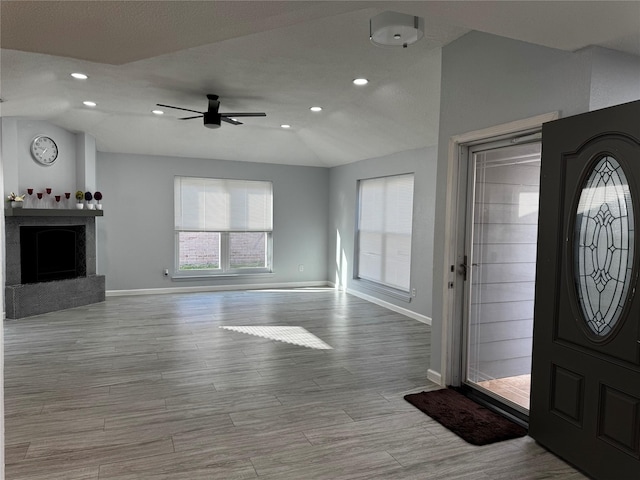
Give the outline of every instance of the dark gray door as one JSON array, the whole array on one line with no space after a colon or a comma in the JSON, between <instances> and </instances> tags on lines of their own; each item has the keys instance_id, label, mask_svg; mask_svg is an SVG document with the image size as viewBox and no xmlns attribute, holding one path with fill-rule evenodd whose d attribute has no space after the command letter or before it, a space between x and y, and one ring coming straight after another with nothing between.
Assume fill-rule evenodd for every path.
<instances>
[{"instance_id":1,"label":"dark gray door","mask_svg":"<svg viewBox=\"0 0 640 480\"><path fill-rule=\"evenodd\" d=\"M555 121L543 125L543 151L542 155L534 327L530 421L530 435L541 444L596 479L640 479L640 296L637 291L640 260L640 173L640 101L627 104Z\"/></svg>"}]
</instances>

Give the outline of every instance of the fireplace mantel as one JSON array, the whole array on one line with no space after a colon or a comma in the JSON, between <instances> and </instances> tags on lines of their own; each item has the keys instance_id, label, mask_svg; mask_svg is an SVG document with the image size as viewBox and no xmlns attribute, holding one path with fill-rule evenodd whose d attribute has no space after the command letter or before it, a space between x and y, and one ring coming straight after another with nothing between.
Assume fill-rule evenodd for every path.
<instances>
[{"instance_id":1,"label":"fireplace mantel","mask_svg":"<svg viewBox=\"0 0 640 480\"><path fill-rule=\"evenodd\" d=\"M7 208L5 211L5 217L94 217L103 216L104 212L101 210L77 209L43 209L21 208Z\"/></svg>"}]
</instances>

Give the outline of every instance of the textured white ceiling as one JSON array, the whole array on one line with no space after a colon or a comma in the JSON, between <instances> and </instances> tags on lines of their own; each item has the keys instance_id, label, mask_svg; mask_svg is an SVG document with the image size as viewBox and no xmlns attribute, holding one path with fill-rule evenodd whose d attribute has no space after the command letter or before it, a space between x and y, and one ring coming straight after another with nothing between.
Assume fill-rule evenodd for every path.
<instances>
[{"instance_id":1,"label":"textured white ceiling","mask_svg":"<svg viewBox=\"0 0 640 480\"><path fill-rule=\"evenodd\" d=\"M435 144L438 133L441 46L474 29L570 51L596 44L640 55L640 2L330 2L320 1L261 2L247 1L163 2L59 1L1 1L0 74L1 115L43 119L73 131L85 131L95 136L99 151L167 155L320 166L332 166ZM368 19L384 10L404 11L426 18L426 38L407 49L376 48L368 41ZM199 110L206 110L206 93L221 95L221 111L265 111L267 118L247 118L242 126L225 125L215 130L204 128L200 119L179 122L180 112L167 109L161 118L149 113L158 102ZM353 87L351 80L362 75L371 81L367 87ZM91 78L81 82L68 77L72 71L86 72ZM84 99L99 103L94 110L81 105ZM307 109L314 104L325 108L316 114ZM289 131L280 128L282 122L293 125Z\"/></svg>"}]
</instances>

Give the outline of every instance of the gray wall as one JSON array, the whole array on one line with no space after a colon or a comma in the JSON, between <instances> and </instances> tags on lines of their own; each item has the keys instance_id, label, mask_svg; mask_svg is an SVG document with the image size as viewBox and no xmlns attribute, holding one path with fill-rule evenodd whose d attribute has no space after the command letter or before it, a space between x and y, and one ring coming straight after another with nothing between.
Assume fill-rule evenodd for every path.
<instances>
[{"instance_id":1,"label":"gray wall","mask_svg":"<svg viewBox=\"0 0 640 480\"><path fill-rule=\"evenodd\" d=\"M35 192L44 192L44 188L52 188L52 194L73 193L77 190L94 191L95 170L93 166L95 159L95 139L84 133L74 133L45 121L26 119L18 117L6 117L1 119L3 134L1 148L4 161L3 170L3 182L5 191L23 194L27 188L33 188ZM31 159L30 146L33 139L37 134L44 134L52 137L58 146L59 156L54 165L44 166ZM80 170L82 175L78 176Z\"/></svg>"},{"instance_id":2,"label":"gray wall","mask_svg":"<svg viewBox=\"0 0 640 480\"><path fill-rule=\"evenodd\" d=\"M556 50L478 32L471 32L443 48L438 158L434 250L433 318L431 370L440 374L442 367L442 343L436 339L442 339L443 297L446 293L446 280L457 280L444 266L445 238L445 211L447 188L449 139L453 136L558 110L563 117L585 112L592 108L609 106L637 98L637 62L604 49L587 49L573 53ZM617 88L626 88L626 93L617 92ZM616 82L607 81L616 76Z\"/></svg>"},{"instance_id":3,"label":"gray wall","mask_svg":"<svg viewBox=\"0 0 640 480\"><path fill-rule=\"evenodd\" d=\"M590 57L591 64L590 111L636 100L640 98L640 58L632 55L599 47L591 47L587 50Z\"/></svg>"},{"instance_id":4,"label":"gray wall","mask_svg":"<svg viewBox=\"0 0 640 480\"><path fill-rule=\"evenodd\" d=\"M328 263L328 280L350 291L367 295L427 317L431 317L433 227L435 195L436 147L430 147L357 162L331 169L329 194L330 202L329 240ZM357 190L357 180L404 173L415 172L411 265L411 286L416 289L417 296L408 302L391 297L380 292L369 289L353 278L353 272Z\"/></svg>"},{"instance_id":5,"label":"gray wall","mask_svg":"<svg viewBox=\"0 0 640 480\"><path fill-rule=\"evenodd\" d=\"M590 66L585 55L569 53L478 32L471 32L443 48L442 67L440 125L438 155L434 250L434 264L432 352L430 368L433 372L441 373L442 336L443 296L446 291L446 280L457 281L456 277L445 270L444 262L445 242L445 209L447 189L449 139L453 136L518 120L558 110L565 116L588 111L590 83L588 77Z\"/></svg>"},{"instance_id":6,"label":"gray wall","mask_svg":"<svg viewBox=\"0 0 640 480\"><path fill-rule=\"evenodd\" d=\"M232 285L257 285L327 281L326 265L328 209L329 171L325 168L304 167L188 158L102 153L97 152L97 187L103 194L104 216L98 223L98 272L107 276L107 290L124 290ZM273 181L274 196L273 274L176 281L161 275L164 268L174 269L174 229L173 182L176 175ZM298 272L298 264L304 264L304 272Z\"/></svg>"}]
</instances>

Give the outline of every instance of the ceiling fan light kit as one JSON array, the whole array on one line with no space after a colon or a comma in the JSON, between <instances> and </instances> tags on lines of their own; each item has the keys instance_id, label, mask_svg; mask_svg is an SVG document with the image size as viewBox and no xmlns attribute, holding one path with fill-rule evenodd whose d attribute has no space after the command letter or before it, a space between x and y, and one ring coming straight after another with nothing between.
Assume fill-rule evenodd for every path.
<instances>
[{"instance_id":1,"label":"ceiling fan light kit","mask_svg":"<svg viewBox=\"0 0 640 480\"><path fill-rule=\"evenodd\" d=\"M424 19L420 17L402 13L387 11L370 18L370 40L374 45L384 47L401 47L406 48L410 45L414 44L424 36Z\"/></svg>"}]
</instances>

